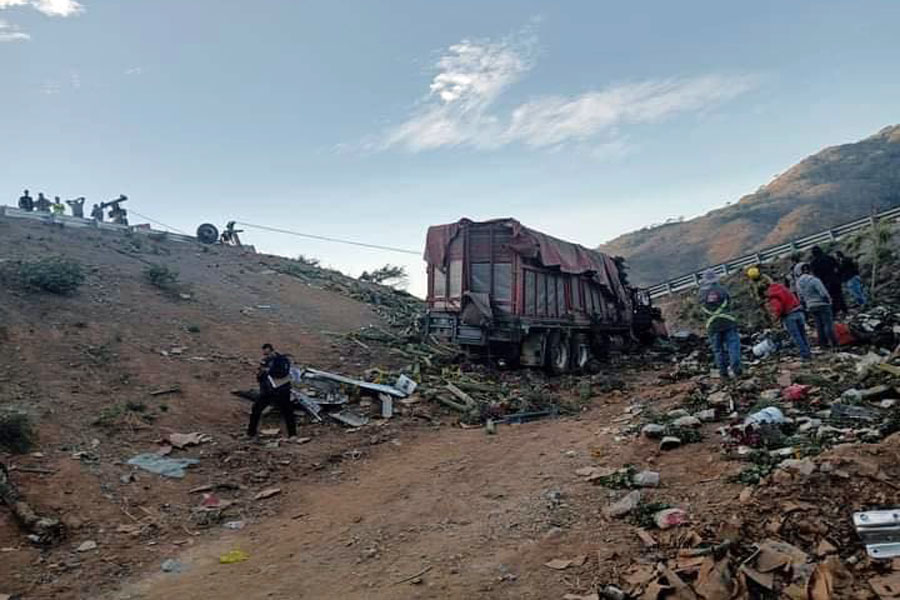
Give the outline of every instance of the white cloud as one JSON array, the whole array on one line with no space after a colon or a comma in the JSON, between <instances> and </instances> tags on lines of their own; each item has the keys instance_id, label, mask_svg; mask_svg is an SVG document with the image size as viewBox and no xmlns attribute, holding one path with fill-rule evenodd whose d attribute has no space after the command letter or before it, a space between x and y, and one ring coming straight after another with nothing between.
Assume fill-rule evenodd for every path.
<instances>
[{"instance_id":1,"label":"white cloud","mask_svg":"<svg viewBox=\"0 0 900 600\"><path fill-rule=\"evenodd\" d=\"M6 42L25 41L30 40L30 35L20 31L18 27L9 23L4 20L0 19L0 43Z\"/></svg>"},{"instance_id":2,"label":"white cloud","mask_svg":"<svg viewBox=\"0 0 900 600\"><path fill-rule=\"evenodd\" d=\"M534 39L518 37L497 42L464 40L450 47L434 66L436 72L429 87L429 92L406 121L387 130L373 146L380 149L399 147L415 152L443 147L460 146L489 149L515 144L538 148L577 144L596 156L620 155L631 151L617 132L628 125L654 122L679 113L703 111L746 92L759 84L755 76L711 74L695 77L668 78L617 84L571 96L556 95L539 97L514 107L507 114L496 108L497 100L532 68Z\"/></svg>"},{"instance_id":3,"label":"white cloud","mask_svg":"<svg viewBox=\"0 0 900 600\"><path fill-rule=\"evenodd\" d=\"M140 76L143 72L143 68L138 66L136 67L132 67L125 70L124 73L127 76Z\"/></svg>"},{"instance_id":4,"label":"white cloud","mask_svg":"<svg viewBox=\"0 0 900 600\"><path fill-rule=\"evenodd\" d=\"M44 14L50 16L66 17L79 14L84 11L84 6L75 0L0 0L0 10L12 7L21 6L30 6Z\"/></svg>"}]
</instances>

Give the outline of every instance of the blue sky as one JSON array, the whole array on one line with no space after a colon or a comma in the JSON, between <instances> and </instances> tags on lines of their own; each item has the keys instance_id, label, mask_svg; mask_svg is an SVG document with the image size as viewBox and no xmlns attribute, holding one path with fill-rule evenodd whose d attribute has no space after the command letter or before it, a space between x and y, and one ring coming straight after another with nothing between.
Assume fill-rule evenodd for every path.
<instances>
[{"instance_id":1,"label":"blue sky","mask_svg":"<svg viewBox=\"0 0 900 600\"><path fill-rule=\"evenodd\" d=\"M635 2L423 1L240 2L223 0L0 0L0 133L0 186L12 205L23 187L65 197L86 196L90 202L127 193L131 209L188 232L206 220L220 225L232 219L420 251L428 224L513 215L529 226L590 246L667 217L698 215L752 191L801 158L827 145L853 141L900 120L900 48L896 36L900 1ZM366 250L250 230L244 239L266 251L313 256L353 275L389 262L407 265L414 293L423 291L422 261L418 256Z\"/></svg>"}]
</instances>

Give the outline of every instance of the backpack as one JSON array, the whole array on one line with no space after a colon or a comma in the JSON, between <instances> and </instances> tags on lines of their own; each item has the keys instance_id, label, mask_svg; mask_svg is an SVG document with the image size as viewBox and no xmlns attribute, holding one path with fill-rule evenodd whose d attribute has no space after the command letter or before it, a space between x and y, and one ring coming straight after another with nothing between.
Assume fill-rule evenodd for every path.
<instances>
[{"instance_id":1,"label":"backpack","mask_svg":"<svg viewBox=\"0 0 900 600\"><path fill-rule=\"evenodd\" d=\"M272 361L272 363L269 369L269 375L274 378L280 379L290 376L291 362L285 355L277 354Z\"/></svg>"}]
</instances>

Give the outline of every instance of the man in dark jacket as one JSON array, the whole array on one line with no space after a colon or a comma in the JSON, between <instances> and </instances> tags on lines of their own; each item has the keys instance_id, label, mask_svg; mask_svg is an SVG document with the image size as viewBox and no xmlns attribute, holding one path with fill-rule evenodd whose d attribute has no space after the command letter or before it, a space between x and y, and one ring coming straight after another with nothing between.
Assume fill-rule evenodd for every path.
<instances>
[{"instance_id":1,"label":"man in dark jacket","mask_svg":"<svg viewBox=\"0 0 900 600\"><path fill-rule=\"evenodd\" d=\"M42 192L39 192L37 200L35 202L35 209L40 212L50 212L50 208L52 204L50 200L46 198Z\"/></svg>"},{"instance_id":2,"label":"man in dark jacket","mask_svg":"<svg viewBox=\"0 0 900 600\"><path fill-rule=\"evenodd\" d=\"M839 251L836 255L839 265L839 272L842 283L845 284L859 307L865 306L867 302L867 298L860 275L859 267L856 261Z\"/></svg>"},{"instance_id":3,"label":"man in dark jacket","mask_svg":"<svg viewBox=\"0 0 900 600\"><path fill-rule=\"evenodd\" d=\"M715 357L716 364L722 378L729 378L729 365L734 378L742 375L740 336L738 330L736 317L731 313L731 299L726 289L719 283L717 274L711 269L704 273L701 283L699 298L700 305L707 317L706 326L710 345Z\"/></svg>"},{"instance_id":4,"label":"man in dark jacket","mask_svg":"<svg viewBox=\"0 0 900 600\"><path fill-rule=\"evenodd\" d=\"M24 190L23 195L19 198L18 207L23 210L29 211L30 212L34 210L34 200L30 195L28 190Z\"/></svg>"},{"instance_id":5,"label":"man in dark jacket","mask_svg":"<svg viewBox=\"0 0 900 600\"><path fill-rule=\"evenodd\" d=\"M812 275L821 280L832 299L832 308L835 315L847 312L847 306L843 295L839 264L834 258L824 252L818 245L811 249L812 259L809 265Z\"/></svg>"},{"instance_id":6,"label":"man in dark jacket","mask_svg":"<svg viewBox=\"0 0 900 600\"><path fill-rule=\"evenodd\" d=\"M286 424L289 439L296 439L297 433L296 422L291 397L290 363L286 356L277 353L271 344L266 343L262 346L263 356L260 361L257 371L257 378L260 388L260 394L253 406L247 432L248 437L252 438L256 436L260 419L265 408L274 404L279 410ZM286 371L283 367L283 361L287 361Z\"/></svg>"}]
</instances>

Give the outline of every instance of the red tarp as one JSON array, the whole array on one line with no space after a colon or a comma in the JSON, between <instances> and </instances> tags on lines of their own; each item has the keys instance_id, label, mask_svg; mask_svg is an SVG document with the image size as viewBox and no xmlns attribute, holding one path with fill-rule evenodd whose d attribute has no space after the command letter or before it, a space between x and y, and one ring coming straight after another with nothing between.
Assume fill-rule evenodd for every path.
<instances>
[{"instance_id":1,"label":"red tarp","mask_svg":"<svg viewBox=\"0 0 900 600\"><path fill-rule=\"evenodd\" d=\"M511 228L512 238L508 245L512 251L522 256L536 260L545 267L558 268L564 273L575 274L591 273L600 284L604 285L624 302L628 304L629 296L619 278L618 269L611 258L601 253L573 243L564 241L523 226L516 220L509 218L483 222L477 224L498 224ZM428 228L424 258L430 264L445 267L449 245L464 227L476 223L468 219L463 219L456 223L434 226Z\"/></svg>"}]
</instances>

